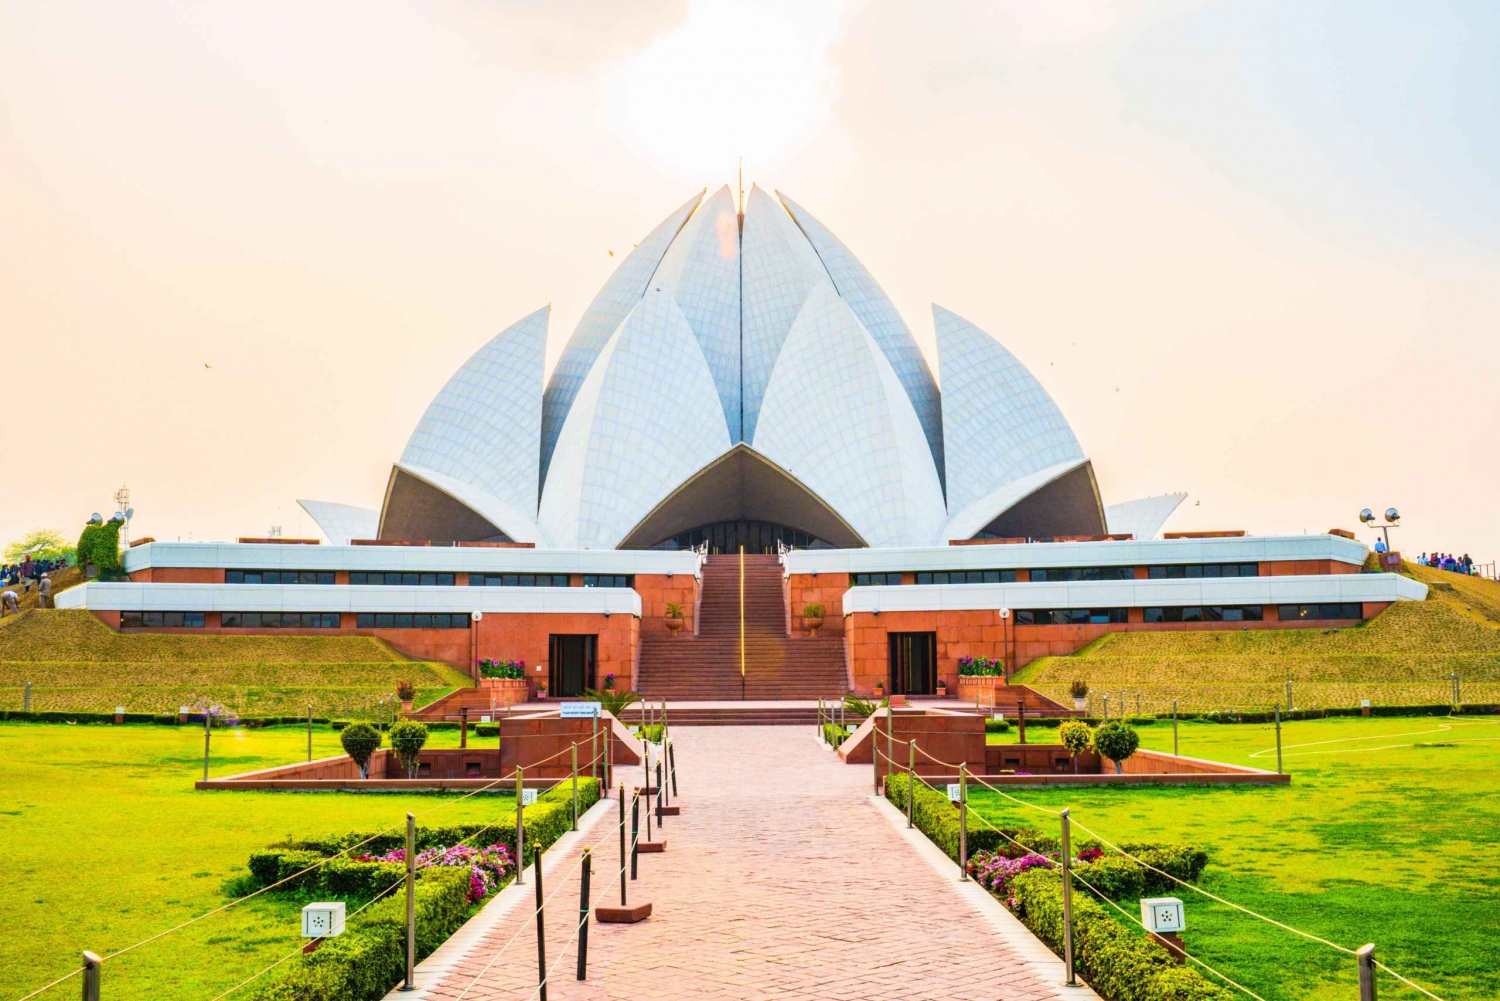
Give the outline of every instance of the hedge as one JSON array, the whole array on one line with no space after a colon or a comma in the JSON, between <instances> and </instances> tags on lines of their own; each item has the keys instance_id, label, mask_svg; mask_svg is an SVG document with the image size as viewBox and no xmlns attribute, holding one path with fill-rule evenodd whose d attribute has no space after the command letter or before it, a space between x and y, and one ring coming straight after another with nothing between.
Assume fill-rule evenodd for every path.
<instances>
[{"instance_id":1,"label":"hedge","mask_svg":"<svg viewBox=\"0 0 1500 1001\"><path fill-rule=\"evenodd\" d=\"M1177 967L1166 949L1115 919L1107 908L1087 893L1072 894L1073 944L1075 967L1093 989L1108 1001L1228 1001L1235 996L1192 969ZM1062 874L1052 869L1035 869L1019 874L1010 883L1016 917L1056 952L1063 946ZM1091 874L1101 863L1090 866Z\"/></svg>"},{"instance_id":2,"label":"hedge","mask_svg":"<svg viewBox=\"0 0 1500 1001\"><path fill-rule=\"evenodd\" d=\"M986 733L1007 733L1011 728L1011 724L1007 719L991 717L985 719L985 729Z\"/></svg>"}]
</instances>

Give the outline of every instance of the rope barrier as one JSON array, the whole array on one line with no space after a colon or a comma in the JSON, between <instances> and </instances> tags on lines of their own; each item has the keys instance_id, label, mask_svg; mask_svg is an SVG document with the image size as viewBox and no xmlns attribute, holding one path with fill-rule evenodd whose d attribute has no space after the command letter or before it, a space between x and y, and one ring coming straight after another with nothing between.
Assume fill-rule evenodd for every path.
<instances>
[{"instance_id":1,"label":"rope barrier","mask_svg":"<svg viewBox=\"0 0 1500 1001\"><path fill-rule=\"evenodd\" d=\"M529 997L534 999L541 993L557 966L566 955L566 950L578 936L586 923L591 919L596 903L613 890L613 879L623 875L629 864L630 852L626 852L626 860L620 870L611 877L611 881L601 886L600 890L590 899L588 913L576 923L572 934L559 950L556 957L546 970L537 987ZM639 831L631 842L632 850L639 841Z\"/></svg>"}]
</instances>

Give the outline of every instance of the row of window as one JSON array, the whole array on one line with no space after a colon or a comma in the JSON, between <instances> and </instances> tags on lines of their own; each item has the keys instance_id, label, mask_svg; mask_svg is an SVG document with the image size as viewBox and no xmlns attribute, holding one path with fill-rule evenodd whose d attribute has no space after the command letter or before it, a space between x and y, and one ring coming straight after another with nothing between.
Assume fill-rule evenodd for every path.
<instances>
[{"instance_id":1,"label":"row of window","mask_svg":"<svg viewBox=\"0 0 1500 1001\"><path fill-rule=\"evenodd\" d=\"M359 613L356 616L356 626L361 629L378 628L416 628L465 629L469 627L470 617L462 613Z\"/></svg>"},{"instance_id":2,"label":"row of window","mask_svg":"<svg viewBox=\"0 0 1500 1001\"><path fill-rule=\"evenodd\" d=\"M469 578L470 586L509 587L569 587L569 579L567 574L486 574L470 573Z\"/></svg>"},{"instance_id":3,"label":"row of window","mask_svg":"<svg viewBox=\"0 0 1500 1001\"><path fill-rule=\"evenodd\" d=\"M1030 570L1030 580L1034 582L1064 582L1132 580L1135 576L1133 567L1125 566L1103 566L1099 567L1041 568Z\"/></svg>"},{"instance_id":4,"label":"row of window","mask_svg":"<svg viewBox=\"0 0 1500 1001\"><path fill-rule=\"evenodd\" d=\"M1361 603L1355 602L1349 603L1332 603L1279 605L1279 615L1281 621L1295 621L1301 619L1313 620L1360 619L1364 616Z\"/></svg>"},{"instance_id":5,"label":"row of window","mask_svg":"<svg viewBox=\"0 0 1500 1001\"><path fill-rule=\"evenodd\" d=\"M126 611L121 613L121 628L157 628L161 627L180 628L186 627L201 628L205 626L205 613L201 612Z\"/></svg>"},{"instance_id":6,"label":"row of window","mask_svg":"<svg viewBox=\"0 0 1500 1001\"><path fill-rule=\"evenodd\" d=\"M333 571L286 571L264 570L225 570L225 582L229 584L256 584L305 585L320 584L331 585L335 583L335 575Z\"/></svg>"},{"instance_id":7,"label":"row of window","mask_svg":"<svg viewBox=\"0 0 1500 1001\"><path fill-rule=\"evenodd\" d=\"M1037 610L1025 609L1014 611L1016 625L1058 625L1127 623L1127 610L1123 608L1104 608L1102 609L1065 609Z\"/></svg>"},{"instance_id":8,"label":"row of window","mask_svg":"<svg viewBox=\"0 0 1500 1001\"><path fill-rule=\"evenodd\" d=\"M378 572L350 572L349 581L350 585L363 586L373 585L382 586L455 586L455 575L451 573Z\"/></svg>"},{"instance_id":9,"label":"row of window","mask_svg":"<svg viewBox=\"0 0 1500 1001\"><path fill-rule=\"evenodd\" d=\"M1183 579L1237 577L1259 577L1259 563L1229 563L1227 564L1179 564L1148 567L1148 579Z\"/></svg>"},{"instance_id":10,"label":"row of window","mask_svg":"<svg viewBox=\"0 0 1500 1001\"><path fill-rule=\"evenodd\" d=\"M1145 607L1144 612L1144 621L1148 623L1166 622L1241 621L1261 621L1263 617L1263 608L1259 605L1247 605L1245 606L1191 606L1169 607Z\"/></svg>"},{"instance_id":11,"label":"row of window","mask_svg":"<svg viewBox=\"0 0 1500 1001\"><path fill-rule=\"evenodd\" d=\"M226 612L220 613L222 628L311 628L340 629L340 614L336 612Z\"/></svg>"}]
</instances>

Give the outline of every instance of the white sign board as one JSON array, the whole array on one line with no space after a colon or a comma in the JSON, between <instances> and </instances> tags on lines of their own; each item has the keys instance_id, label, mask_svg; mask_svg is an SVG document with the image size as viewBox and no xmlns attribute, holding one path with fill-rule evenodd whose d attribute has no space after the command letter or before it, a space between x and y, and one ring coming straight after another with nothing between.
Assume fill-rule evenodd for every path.
<instances>
[{"instance_id":1,"label":"white sign board","mask_svg":"<svg viewBox=\"0 0 1500 1001\"><path fill-rule=\"evenodd\" d=\"M960 783L949 783L947 786L947 793L948 799L952 802L959 802L962 794Z\"/></svg>"},{"instance_id":2,"label":"white sign board","mask_svg":"<svg viewBox=\"0 0 1500 1001\"><path fill-rule=\"evenodd\" d=\"M315 938L339 936L344 931L346 910L344 902L319 902L307 904L302 911L302 933L304 937Z\"/></svg>"},{"instance_id":3,"label":"white sign board","mask_svg":"<svg viewBox=\"0 0 1500 1001\"><path fill-rule=\"evenodd\" d=\"M1361 699L1361 704L1360 702L1362 708L1369 708L1371 705L1371 701L1368 699Z\"/></svg>"},{"instance_id":4,"label":"white sign board","mask_svg":"<svg viewBox=\"0 0 1500 1001\"><path fill-rule=\"evenodd\" d=\"M538 800L538 790L530 788L523 788L521 804L523 807L532 805Z\"/></svg>"},{"instance_id":5,"label":"white sign board","mask_svg":"<svg viewBox=\"0 0 1500 1001\"><path fill-rule=\"evenodd\" d=\"M601 712L601 703L592 701L582 702L563 702L560 706L560 718L566 719L581 718L591 718L598 717Z\"/></svg>"},{"instance_id":6,"label":"white sign board","mask_svg":"<svg viewBox=\"0 0 1500 1001\"><path fill-rule=\"evenodd\" d=\"M1157 933L1176 933L1185 930L1183 902L1180 898L1164 897L1160 898L1145 898L1140 901L1142 925L1148 930Z\"/></svg>"}]
</instances>

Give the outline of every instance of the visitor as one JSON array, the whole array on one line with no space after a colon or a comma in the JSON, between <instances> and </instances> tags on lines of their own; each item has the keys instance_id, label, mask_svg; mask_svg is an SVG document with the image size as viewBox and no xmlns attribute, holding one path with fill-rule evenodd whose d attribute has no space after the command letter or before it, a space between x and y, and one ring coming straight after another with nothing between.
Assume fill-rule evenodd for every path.
<instances>
[{"instance_id":1,"label":"visitor","mask_svg":"<svg viewBox=\"0 0 1500 1001\"><path fill-rule=\"evenodd\" d=\"M1374 546L1374 552L1378 554L1384 554L1388 552L1388 547L1383 539L1377 539Z\"/></svg>"},{"instance_id":2,"label":"visitor","mask_svg":"<svg viewBox=\"0 0 1500 1001\"><path fill-rule=\"evenodd\" d=\"M48 572L43 572L38 583L38 598L36 607L41 608L51 608L52 581Z\"/></svg>"},{"instance_id":3,"label":"visitor","mask_svg":"<svg viewBox=\"0 0 1500 1001\"><path fill-rule=\"evenodd\" d=\"M13 615L19 613L18 596L14 590L8 589L0 593L0 618L9 613Z\"/></svg>"}]
</instances>

